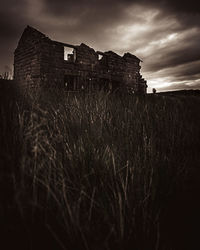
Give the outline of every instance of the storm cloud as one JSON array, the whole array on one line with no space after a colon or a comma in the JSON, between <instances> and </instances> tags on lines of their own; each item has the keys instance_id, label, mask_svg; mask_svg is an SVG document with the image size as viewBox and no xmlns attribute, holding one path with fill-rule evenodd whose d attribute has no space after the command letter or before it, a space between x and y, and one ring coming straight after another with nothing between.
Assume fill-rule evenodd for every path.
<instances>
[{"instance_id":1,"label":"storm cloud","mask_svg":"<svg viewBox=\"0 0 200 250\"><path fill-rule=\"evenodd\" d=\"M154 86L159 90L186 89L191 88L200 88L200 52L199 48L200 40L200 8L194 0L189 1L173 0L164 1L132 0L82 0L70 1L62 0L37 0L33 1L29 0L3 0L2 6L5 6L0 11L0 40L1 44L0 51L1 55L0 64L0 72L10 69L12 69L13 59L13 52L24 28L28 25L30 25L44 33L54 40L62 41L67 43L78 44L83 42L101 51L112 50L122 55L128 51L134 54L143 60L142 67L142 72L147 81L149 88L149 92Z\"/></svg>"}]
</instances>

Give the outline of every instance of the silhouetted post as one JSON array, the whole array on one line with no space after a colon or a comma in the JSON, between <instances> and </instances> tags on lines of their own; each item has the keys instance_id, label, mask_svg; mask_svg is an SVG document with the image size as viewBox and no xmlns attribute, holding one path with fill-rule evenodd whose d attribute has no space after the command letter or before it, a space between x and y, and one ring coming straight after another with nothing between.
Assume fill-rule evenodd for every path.
<instances>
[{"instance_id":1,"label":"silhouetted post","mask_svg":"<svg viewBox=\"0 0 200 250\"><path fill-rule=\"evenodd\" d=\"M156 89L154 87L152 90L153 94L156 94Z\"/></svg>"}]
</instances>

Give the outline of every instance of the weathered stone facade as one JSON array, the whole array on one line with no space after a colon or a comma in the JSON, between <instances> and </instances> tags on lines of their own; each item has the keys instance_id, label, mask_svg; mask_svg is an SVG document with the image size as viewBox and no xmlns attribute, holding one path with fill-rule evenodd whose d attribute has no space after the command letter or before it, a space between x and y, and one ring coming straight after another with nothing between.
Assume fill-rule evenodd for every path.
<instances>
[{"instance_id":1,"label":"weathered stone facade","mask_svg":"<svg viewBox=\"0 0 200 250\"><path fill-rule=\"evenodd\" d=\"M14 54L14 80L23 85L29 87L58 86L63 87L67 90L81 90L85 89L94 90L103 89L118 90L126 90L128 89L136 93L145 94L147 86L146 82L142 77L140 73L140 59L129 53L125 53L122 57L111 51L103 52L96 51L83 43L78 46L63 43L51 40L43 34L30 26L27 26L22 35ZM71 53L64 57L65 49L70 48L74 51Z\"/></svg>"}]
</instances>

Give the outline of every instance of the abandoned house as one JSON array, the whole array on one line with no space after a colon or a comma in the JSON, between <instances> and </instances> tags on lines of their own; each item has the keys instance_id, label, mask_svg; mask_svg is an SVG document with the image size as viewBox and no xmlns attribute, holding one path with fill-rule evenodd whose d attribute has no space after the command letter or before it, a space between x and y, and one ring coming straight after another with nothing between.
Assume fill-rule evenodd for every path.
<instances>
[{"instance_id":1,"label":"abandoned house","mask_svg":"<svg viewBox=\"0 0 200 250\"><path fill-rule=\"evenodd\" d=\"M140 73L140 59L129 53L125 53L122 57L112 51L104 52L96 51L83 43L77 46L51 40L44 34L27 25L18 43L18 45L14 53L14 80L20 84L29 87L61 86L69 91L80 90L91 90L108 89L114 91L118 89L125 90L131 90L132 92L144 94L147 87L146 82L142 77Z\"/></svg>"}]
</instances>

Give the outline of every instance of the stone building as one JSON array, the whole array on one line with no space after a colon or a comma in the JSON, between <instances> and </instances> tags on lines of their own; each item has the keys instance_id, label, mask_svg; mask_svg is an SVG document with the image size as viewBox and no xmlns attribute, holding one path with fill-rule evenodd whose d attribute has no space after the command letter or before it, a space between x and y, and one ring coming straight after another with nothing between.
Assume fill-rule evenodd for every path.
<instances>
[{"instance_id":1,"label":"stone building","mask_svg":"<svg viewBox=\"0 0 200 250\"><path fill-rule=\"evenodd\" d=\"M20 84L27 87L41 87L60 86L70 91L79 90L91 90L108 89L113 91L118 90L129 90L138 93L145 94L147 86L146 82L142 77L140 73L140 59L129 53L125 53L122 57L112 51L104 52L96 51L83 43L77 46L51 40L44 34L27 25L18 43L18 45L14 53L14 80Z\"/></svg>"}]
</instances>

